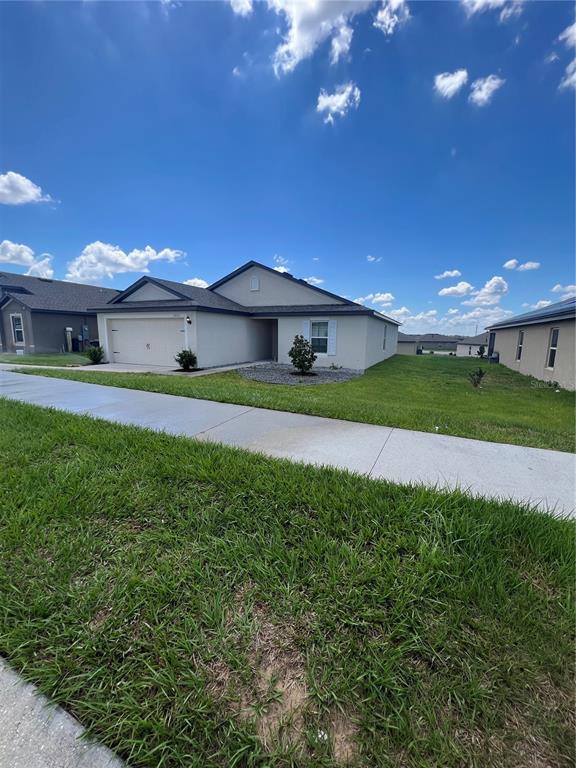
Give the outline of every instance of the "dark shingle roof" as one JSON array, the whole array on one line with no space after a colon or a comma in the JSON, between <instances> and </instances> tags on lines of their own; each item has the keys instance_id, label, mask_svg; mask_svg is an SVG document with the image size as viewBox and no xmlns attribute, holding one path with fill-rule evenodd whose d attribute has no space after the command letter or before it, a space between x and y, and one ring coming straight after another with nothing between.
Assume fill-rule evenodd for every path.
<instances>
[{"instance_id":1,"label":"dark shingle roof","mask_svg":"<svg viewBox=\"0 0 576 768\"><path fill-rule=\"evenodd\" d=\"M320 315L334 314L347 315L364 315L373 316L395 324L400 325L397 321L371 309L358 304L351 303L349 304L321 304L299 305L280 305L249 307L245 308L254 316L285 315L311 315L315 314Z\"/></svg>"},{"instance_id":2,"label":"dark shingle roof","mask_svg":"<svg viewBox=\"0 0 576 768\"><path fill-rule=\"evenodd\" d=\"M431 342L454 343L459 342L463 337L459 335L453 336L432 333L422 334L410 334L398 333L398 342Z\"/></svg>"},{"instance_id":3,"label":"dark shingle roof","mask_svg":"<svg viewBox=\"0 0 576 768\"><path fill-rule=\"evenodd\" d=\"M7 297L14 298L33 311L68 312L87 312L89 307L106 303L120 293L113 289L81 284L22 275L1 271L0 276L0 302Z\"/></svg>"},{"instance_id":4,"label":"dark shingle roof","mask_svg":"<svg viewBox=\"0 0 576 768\"><path fill-rule=\"evenodd\" d=\"M551 304L546 307L516 316L510 318L489 326L488 330L531 324L550 322L562 319L574 319L576 316L576 297L572 297L563 301Z\"/></svg>"},{"instance_id":5,"label":"dark shingle roof","mask_svg":"<svg viewBox=\"0 0 576 768\"><path fill-rule=\"evenodd\" d=\"M488 345L488 333L484 332L475 336L465 337L461 338L458 343L464 344L475 345Z\"/></svg>"}]
</instances>

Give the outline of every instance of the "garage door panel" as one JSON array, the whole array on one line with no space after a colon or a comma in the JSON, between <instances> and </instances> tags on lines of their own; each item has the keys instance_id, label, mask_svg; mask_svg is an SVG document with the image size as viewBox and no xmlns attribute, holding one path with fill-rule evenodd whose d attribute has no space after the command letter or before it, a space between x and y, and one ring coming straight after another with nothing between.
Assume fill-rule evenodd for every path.
<instances>
[{"instance_id":1,"label":"garage door panel","mask_svg":"<svg viewBox=\"0 0 576 768\"><path fill-rule=\"evenodd\" d=\"M165 319L124 319L108 321L111 350L111 362L144 365L175 366L174 356L184 348L184 331L182 319L167 318Z\"/></svg>"}]
</instances>

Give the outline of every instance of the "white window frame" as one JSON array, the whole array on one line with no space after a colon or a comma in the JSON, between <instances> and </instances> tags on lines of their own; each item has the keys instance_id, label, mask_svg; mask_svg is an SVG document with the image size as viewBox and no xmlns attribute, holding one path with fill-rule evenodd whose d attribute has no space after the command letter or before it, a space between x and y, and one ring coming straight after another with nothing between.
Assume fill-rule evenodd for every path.
<instances>
[{"instance_id":1,"label":"white window frame","mask_svg":"<svg viewBox=\"0 0 576 768\"><path fill-rule=\"evenodd\" d=\"M24 330L23 317L21 313L11 313L10 316L10 322L12 333L13 341L15 346L25 346L25 334ZM14 325L14 318L20 318L20 331L22 335L22 341L17 341L16 336Z\"/></svg>"},{"instance_id":2,"label":"white window frame","mask_svg":"<svg viewBox=\"0 0 576 768\"><path fill-rule=\"evenodd\" d=\"M329 321L325 320L310 320L310 342L313 347L314 339L325 339L326 343L326 351L323 352L314 350L315 354L323 356L328 356L329 336ZM314 336L312 330L313 332L313 324L319 325L320 324L326 325L326 336Z\"/></svg>"},{"instance_id":3,"label":"white window frame","mask_svg":"<svg viewBox=\"0 0 576 768\"><path fill-rule=\"evenodd\" d=\"M382 349L385 350L386 350L387 340L387 329L388 327L386 323L384 326L383 341L383 345Z\"/></svg>"},{"instance_id":4,"label":"white window frame","mask_svg":"<svg viewBox=\"0 0 576 768\"><path fill-rule=\"evenodd\" d=\"M524 331L522 328L518 333L517 345L516 350L516 356L515 358L516 362L521 361L523 351L524 341Z\"/></svg>"},{"instance_id":5,"label":"white window frame","mask_svg":"<svg viewBox=\"0 0 576 768\"><path fill-rule=\"evenodd\" d=\"M559 331L559 327L552 327L550 330L546 361L546 370L554 370L558 349ZM554 331L558 332L557 333L556 338L556 343L553 347L552 343L552 339ZM553 365L550 365L550 353L554 350L554 361Z\"/></svg>"},{"instance_id":6,"label":"white window frame","mask_svg":"<svg viewBox=\"0 0 576 768\"><path fill-rule=\"evenodd\" d=\"M250 278L250 291L253 292L258 292L260 289L260 282L259 277L255 276L254 276Z\"/></svg>"}]
</instances>

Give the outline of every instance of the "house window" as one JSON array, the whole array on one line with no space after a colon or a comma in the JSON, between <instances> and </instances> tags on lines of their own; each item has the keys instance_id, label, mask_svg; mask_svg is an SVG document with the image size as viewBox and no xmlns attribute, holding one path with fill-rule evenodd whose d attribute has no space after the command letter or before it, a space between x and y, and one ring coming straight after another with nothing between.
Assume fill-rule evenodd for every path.
<instances>
[{"instance_id":1,"label":"house window","mask_svg":"<svg viewBox=\"0 0 576 768\"><path fill-rule=\"evenodd\" d=\"M553 369L555 364L555 360L557 351L559 331L559 328L552 328L550 332L550 336L548 352L547 361L547 366L549 369Z\"/></svg>"},{"instance_id":2,"label":"house window","mask_svg":"<svg viewBox=\"0 0 576 768\"><path fill-rule=\"evenodd\" d=\"M386 349L387 337L387 325L384 325L383 342L383 347L384 351Z\"/></svg>"},{"instance_id":3,"label":"house window","mask_svg":"<svg viewBox=\"0 0 576 768\"><path fill-rule=\"evenodd\" d=\"M471 353L471 346L469 346L468 356L469 355L470 357Z\"/></svg>"},{"instance_id":4,"label":"house window","mask_svg":"<svg viewBox=\"0 0 576 768\"><path fill-rule=\"evenodd\" d=\"M257 277L254 277L250 278L250 291L259 291L259 278Z\"/></svg>"},{"instance_id":5,"label":"house window","mask_svg":"<svg viewBox=\"0 0 576 768\"><path fill-rule=\"evenodd\" d=\"M328 349L328 324L327 320L322 322L311 322L311 343L313 351L317 353L327 353Z\"/></svg>"},{"instance_id":6,"label":"house window","mask_svg":"<svg viewBox=\"0 0 576 768\"><path fill-rule=\"evenodd\" d=\"M23 345L25 341L24 336L22 316L21 314L10 314L12 328L13 340L16 345Z\"/></svg>"},{"instance_id":7,"label":"house window","mask_svg":"<svg viewBox=\"0 0 576 768\"><path fill-rule=\"evenodd\" d=\"M521 360L523 346L524 336L524 332L523 330L519 331L517 346L516 356L516 360L519 361Z\"/></svg>"}]
</instances>

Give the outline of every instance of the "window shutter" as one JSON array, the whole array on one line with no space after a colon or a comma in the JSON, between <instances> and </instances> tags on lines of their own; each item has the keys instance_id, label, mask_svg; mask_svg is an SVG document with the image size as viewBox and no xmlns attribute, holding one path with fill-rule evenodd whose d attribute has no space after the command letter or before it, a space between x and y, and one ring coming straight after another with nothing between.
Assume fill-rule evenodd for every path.
<instances>
[{"instance_id":1,"label":"window shutter","mask_svg":"<svg viewBox=\"0 0 576 768\"><path fill-rule=\"evenodd\" d=\"M302 335L306 340L310 341L311 325L310 320L304 320L302 324Z\"/></svg>"},{"instance_id":2,"label":"window shutter","mask_svg":"<svg viewBox=\"0 0 576 768\"><path fill-rule=\"evenodd\" d=\"M337 325L337 320L329 320L328 325L328 349L327 354L332 356L336 355L336 347Z\"/></svg>"}]
</instances>

